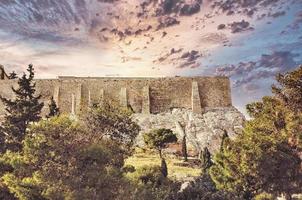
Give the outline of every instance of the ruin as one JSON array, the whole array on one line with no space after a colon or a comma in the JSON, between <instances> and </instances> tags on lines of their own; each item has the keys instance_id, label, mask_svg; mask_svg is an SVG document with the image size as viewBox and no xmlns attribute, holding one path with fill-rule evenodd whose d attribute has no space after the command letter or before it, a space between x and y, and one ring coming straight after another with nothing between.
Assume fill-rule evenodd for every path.
<instances>
[{"instance_id":1,"label":"ruin","mask_svg":"<svg viewBox=\"0 0 302 200\"><path fill-rule=\"evenodd\" d=\"M175 108L191 109L195 113L202 113L205 108L228 107L232 107L231 99L230 82L227 77L165 77L161 78L109 77L65 77L54 79L36 79L36 84L37 94L41 94L45 105L43 113L47 112L49 99L53 96L62 113L68 113L77 114L92 105L100 103L107 99L117 100L122 107L130 107L135 113L154 114L167 112ZM17 84L17 80L8 80L7 76L3 68L0 68L1 76L0 95L9 98L13 98L11 87ZM3 114L4 110L3 105L0 104L0 114Z\"/></svg>"},{"instance_id":2,"label":"ruin","mask_svg":"<svg viewBox=\"0 0 302 200\"><path fill-rule=\"evenodd\" d=\"M134 112L132 118L141 128L141 132L137 138L137 144L142 143L142 134L156 128L167 128L171 129L180 135L185 131L187 134L188 145L198 152L206 146L212 151L220 149L221 139L225 129L231 138L236 137L240 132L246 118L236 108L232 106L230 82L229 78L225 77L163 77L159 78L119 77L76 77L66 76L55 79L35 79L37 94L41 94L45 106L42 111L42 115L46 115L49 111L48 105L51 97L56 101L61 113L68 114L75 116L82 112L85 113L89 107L99 104L107 100L118 102L120 106L131 108ZM9 98L14 98L11 87L17 87L17 80L9 80L2 67L0 70L0 95ZM5 113L5 108L0 101L0 117ZM179 124L185 125L185 130L179 130Z\"/></svg>"}]
</instances>

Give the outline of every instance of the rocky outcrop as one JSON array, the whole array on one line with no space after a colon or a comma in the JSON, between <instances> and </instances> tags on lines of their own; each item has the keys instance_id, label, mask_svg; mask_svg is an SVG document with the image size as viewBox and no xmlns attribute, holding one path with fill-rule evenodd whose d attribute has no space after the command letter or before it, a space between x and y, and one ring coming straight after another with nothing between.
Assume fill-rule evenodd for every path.
<instances>
[{"instance_id":1,"label":"rocky outcrop","mask_svg":"<svg viewBox=\"0 0 302 200\"><path fill-rule=\"evenodd\" d=\"M183 109L173 109L172 111L154 115L144 114L135 114L131 117L140 125L141 129L141 133L138 137L137 141L138 145L143 145L142 134L156 128L168 128L173 130L177 134L179 138L182 138L183 134L187 135L188 144L192 147L198 152L202 149L207 146L211 152L213 152L219 149L221 142L221 138L226 130L230 138L234 138L236 135L241 133L245 118L243 114L239 112L235 107L229 107L225 108L206 109L203 114L194 114L191 110Z\"/></svg>"}]
</instances>

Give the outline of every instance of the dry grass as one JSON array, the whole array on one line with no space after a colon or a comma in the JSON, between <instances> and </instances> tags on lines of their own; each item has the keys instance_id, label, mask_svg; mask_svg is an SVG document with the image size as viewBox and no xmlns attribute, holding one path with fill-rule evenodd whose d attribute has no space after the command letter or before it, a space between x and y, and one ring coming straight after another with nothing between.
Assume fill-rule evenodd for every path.
<instances>
[{"instance_id":1,"label":"dry grass","mask_svg":"<svg viewBox=\"0 0 302 200\"><path fill-rule=\"evenodd\" d=\"M189 158L189 162L185 162L179 158L173 155L167 155L165 156L168 168L168 177L172 179L178 180L185 179L189 177L193 177L200 176L201 170L198 165L194 164L192 164L194 160ZM160 165L161 163L159 156L159 155L154 152L148 151L144 151L140 149L137 149L134 155L126 160L125 165L131 165L135 167L136 169L146 165L150 166L151 165Z\"/></svg>"}]
</instances>

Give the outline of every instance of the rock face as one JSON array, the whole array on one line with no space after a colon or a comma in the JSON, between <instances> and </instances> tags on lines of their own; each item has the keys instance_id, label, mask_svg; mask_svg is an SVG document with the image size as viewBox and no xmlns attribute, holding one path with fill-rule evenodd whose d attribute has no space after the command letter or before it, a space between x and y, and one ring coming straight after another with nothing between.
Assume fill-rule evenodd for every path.
<instances>
[{"instance_id":1,"label":"rock face","mask_svg":"<svg viewBox=\"0 0 302 200\"><path fill-rule=\"evenodd\" d=\"M163 113L155 115L137 114L133 114L133 120L135 120L141 128L141 133L138 137L137 142L139 146L142 146L143 144L142 134L151 130L151 129L164 128L172 129L178 136L178 138L182 138L183 134L187 134L187 140L188 144L192 147L198 152L202 149L207 146L211 152L217 151L220 147L222 137L225 129L228 134L230 138L234 138L236 135L241 133L245 118L243 114L239 112L236 108L232 107L228 107L226 108L216 108L206 109L203 114L194 114L191 110L183 109L174 109L170 112Z\"/></svg>"}]
</instances>

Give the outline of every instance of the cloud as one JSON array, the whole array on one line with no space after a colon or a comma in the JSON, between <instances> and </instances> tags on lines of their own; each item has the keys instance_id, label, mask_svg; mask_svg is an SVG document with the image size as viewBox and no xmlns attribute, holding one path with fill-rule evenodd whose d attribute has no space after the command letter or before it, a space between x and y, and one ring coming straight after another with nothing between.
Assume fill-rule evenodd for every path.
<instances>
[{"instance_id":1,"label":"cloud","mask_svg":"<svg viewBox=\"0 0 302 200\"><path fill-rule=\"evenodd\" d=\"M250 23L244 20L243 20L239 22L234 22L230 24L229 25L230 28L232 33L238 33L250 30L254 30L254 28L250 26Z\"/></svg>"},{"instance_id":2,"label":"cloud","mask_svg":"<svg viewBox=\"0 0 302 200\"><path fill-rule=\"evenodd\" d=\"M292 29L299 29L302 23L302 11L301 11L297 13L293 22L289 27Z\"/></svg>"},{"instance_id":3,"label":"cloud","mask_svg":"<svg viewBox=\"0 0 302 200\"><path fill-rule=\"evenodd\" d=\"M241 75L246 74L252 71L257 68L257 63L252 61L248 61L250 62L241 62L236 65L227 65L220 67L216 68L216 74L218 75L225 76L229 76L229 77L233 76L237 76Z\"/></svg>"},{"instance_id":4,"label":"cloud","mask_svg":"<svg viewBox=\"0 0 302 200\"><path fill-rule=\"evenodd\" d=\"M179 0L162 0L157 6L156 12L157 16L166 15L168 15L172 13L182 15L189 16L198 13L200 10L202 2L202 0L193 0L191 3ZM149 0L147 4L144 4L144 7L150 4L151 0Z\"/></svg>"},{"instance_id":5,"label":"cloud","mask_svg":"<svg viewBox=\"0 0 302 200\"><path fill-rule=\"evenodd\" d=\"M216 68L216 75L222 75L232 77L234 80L234 87L240 87L251 83L254 81L258 81L262 79L269 79L274 77L278 73L283 73L295 68L299 63L295 60L301 55L288 51L276 51L269 54L262 54L260 58L256 61L242 62L235 64L227 65Z\"/></svg>"},{"instance_id":6,"label":"cloud","mask_svg":"<svg viewBox=\"0 0 302 200\"><path fill-rule=\"evenodd\" d=\"M263 7L267 8L268 7L274 7L278 5L278 3L281 3L281 0L247 0L243 1L233 0L223 0L219 1L213 1L212 3L212 7L217 9L221 11L222 13L226 13L228 15L232 15L240 13L242 13L250 17L254 15L256 11Z\"/></svg>"},{"instance_id":7,"label":"cloud","mask_svg":"<svg viewBox=\"0 0 302 200\"><path fill-rule=\"evenodd\" d=\"M190 51L189 51L182 54L179 59L181 63L180 64L178 67L179 68L185 68L189 67L191 68L195 68L199 67L199 63L197 61L201 56L202 58L202 54L198 51L194 50Z\"/></svg>"},{"instance_id":8,"label":"cloud","mask_svg":"<svg viewBox=\"0 0 302 200\"><path fill-rule=\"evenodd\" d=\"M157 30L168 27L180 24L180 21L179 21L175 18L167 16L168 17L161 17L158 19L159 25L157 26Z\"/></svg>"}]
</instances>

